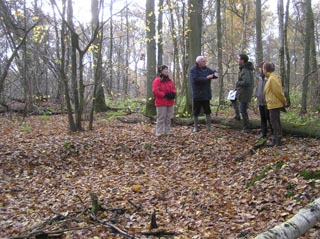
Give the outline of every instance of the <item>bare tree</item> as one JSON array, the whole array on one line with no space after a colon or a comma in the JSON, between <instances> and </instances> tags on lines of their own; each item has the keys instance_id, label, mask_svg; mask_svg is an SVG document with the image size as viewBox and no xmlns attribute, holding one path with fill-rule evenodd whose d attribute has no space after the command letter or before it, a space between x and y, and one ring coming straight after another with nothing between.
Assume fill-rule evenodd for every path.
<instances>
[{"instance_id":1,"label":"bare tree","mask_svg":"<svg viewBox=\"0 0 320 239\"><path fill-rule=\"evenodd\" d=\"M158 60L157 61L157 65L160 66L163 64L163 29L163 10L164 12L163 6L164 2L163 0L159 0L158 3L158 22L157 26L158 34L157 33L158 39L157 47L158 51L157 56Z\"/></svg>"},{"instance_id":2,"label":"bare tree","mask_svg":"<svg viewBox=\"0 0 320 239\"><path fill-rule=\"evenodd\" d=\"M155 27L155 1L153 0L149 0L147 1L146 2L146 30L147 52L147 88L146 111L146 115L153 116L156 114L156 111L154 103L154 98L152 92L152 83L156 73L156 51L155 34L156 36Z\"/></svg>"},{"instance_id":3,"label":"bare tree","mask_svg":"<svg viewBox=\"0 0 320 239\"><path fill-rule=\"evenodd\" d=\"M219 106L223 104L222 103L224 100L224 86L223 77L222 70L223 72L222 59L223 48L222 41L222 31L221 8L221 0L217 0L216 5L216 9L217 27L217 37L218 55L218 71L220 72L219 83Z\"/></svg>"},{"instance_id":4,"label":"bare tree","mask_svg":"<svg viewBox=\"0 0 320 239\"><path fill-rule=\"evenodd\" d=\"M303 70L304 76L302 84L302 95L301 108L300 113L303 114L307 113L307 98L309 82L310 72L310 62L311 44L312 36L314 33L312 29L313 19L311 0L305 0L304 4L305 16L305 39L304 44L305 42L304 51L304 66Z\"/></svg>"},{"instance_id":5,"label":"bare tree","mask_svg":"<svg viewBox=\"0 0 320 239\"><path fill-rule=\"evenodd\" d=\"M189 53L188 57L189 61L189 69L194 65L196 57L202 54L201 52L202 34L202 18L203 0L188 0L189 17L188 28L189 32L188 36L189 48L188 54ZM187 88L188 86L186 101L186 106L184 110L184 112L191 112L192 107L192 103L191 88L189 80L188 83Z\"/></svg>"},{"instance_id":6,"label":"bare tree","mask_svg":"<svg viewBox=\"0 0 320 239\"><path fill-rule=\"evenodd\" d=\"M102 85L102 44L104 33L102 28L97 37L93 42L96 50L93 50L93 63L94 85L92 101L92 105L90 109L89 124L89 129L92 130L93 126L93 116L94 110L97 112L103 112L107 110L107 106L105 100L105 96L104 91ZM92 29L99 28L99 14L101 9L103 9L104 4L104 0L98 1L100 0L91 0L91 4L92 20L91 19Z\"/></svg>"},{"instance_id":7,"label":"bare tree","mask_svg":"<svg viewBox=\"0 0 320 239\"><path fill-rule=\"evenodd\" d=\"M256 49L255 47L256 53L255 51L256 59L256 65L258 65L262 62L264 58L263 57L262 37L262 21L261 12L262 8L261 4L261 0L256 0Z\"/></svg>"}]
</instances>

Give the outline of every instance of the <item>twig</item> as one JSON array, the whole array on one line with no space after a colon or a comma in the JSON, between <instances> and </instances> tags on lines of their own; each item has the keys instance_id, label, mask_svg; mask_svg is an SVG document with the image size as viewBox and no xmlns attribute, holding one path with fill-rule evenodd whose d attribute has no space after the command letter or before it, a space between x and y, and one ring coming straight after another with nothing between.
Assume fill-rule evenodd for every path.
<instances>
[{"instance_id":1,"label":"twig","mask_svg":"<svg viewBox=\"0 0 320 239\"><path fill-rule=\"evenodd\" d=\"M131 235L126 232L122 230L116 226L110 223L103 221L100 220L96 218L96 221L100 223L105 226L107 226L113 229L122 235L128 238L133 239L138 239L132 235Z\"/></svg>"},{"instance_id":2,"label":"twig","mask_svg":"<svg viewBox=\"0 0 320 239\"><path fill-rule=\"evenodd\" d=\"M254 154L255 154L256 150L262 147L266 144L267 140L265 139L261 139L253 145L250 149L241 155L236 158L235 160L237 161L241 161L245 160L245 158Z\"/></svg>"},{"instance_id":3,"label":"twig","mask_svg":"<svg viewBox=\"0 0 320 239\"><path fill-rule=\"evenodd\" d=\"M54 231L50 232L46 232L42 230L36 231L33 232L27 235L18 236L14 237L10 237L9 239L25 239L33 237L39 235L45 235L49 236L63 234L64 232L71 231L81 230L86 229L90 229L97 225L93 225L95 226L85 227L75 228L71 228L67 229Z\"/></svg>"},{"instance_id":4,"label":"twig","mask_svg":"<svg viewBox=\"0 0 320 239\"><path fill-rule=\"evenodd\" d=\"M151 236L155 236L159 237L164 236L173 236L177 234L174 232L168 232L164 230L160 230L158 231L142 232L141 233L142 235Z\"/></svg>"},{"instance_id":5,"label":"twig","mask_svg":"<svg viewBox=\"0 0 320 239\"><path fill-rule=\"evenodd\" d=\"M131 204L136 210L134 211L138 211L141 210L141 206L138 206L134 204L131 200L128 200L129 204Z\"/></svg>"}]
</instances>

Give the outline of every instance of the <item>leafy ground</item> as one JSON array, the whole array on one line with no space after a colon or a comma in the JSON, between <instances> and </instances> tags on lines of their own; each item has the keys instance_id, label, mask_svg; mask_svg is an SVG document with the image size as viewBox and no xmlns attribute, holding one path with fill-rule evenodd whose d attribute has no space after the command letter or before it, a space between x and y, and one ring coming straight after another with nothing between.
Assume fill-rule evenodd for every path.
<instances>
[{"instance_id":1,"label":"leafy ground","mask_svg":"<svg viewBox=\"0 0 320 239\"><path fill-rule=\"evenodd\" d=\"M256 133L250 134L215 126L212 132L207 132L204 128L198 133L191 133L191 128L186 126L177 126L173 128L174 136L165 136L159 139L154 136L154 125L146 123L132 124L122 123L115 119L109 120L103 114L95 120L95 130L76 133L68 132L67 116L33 117L27 118L23 125L19 124L22 119L10 120L5 117L0 118L1 139L0 144L0 238L8 238L20 235L26 235L41 228L48 231L64 231L63 236L57 238L125 238L101 222L107 222L113 225L136 238L148 238L140 232L149 232L151 219L151 214L155 212L158 228L152 231L175 232L174 238L252 238L258 233L291 217L301 208L320 196L320 180L302 178L301 173L320 171L320 151L319 140L285 136L285 145L277 148L262 148L242 161L234 160L256 142ZM90 193L96 193L102 206L111 210L97 213L97 220L92 219L87 209L91 207ZM320 238L319 227L314 227L304 238ZM41 224L51 219L50 223Z\"/></svg>"}]
</instances>

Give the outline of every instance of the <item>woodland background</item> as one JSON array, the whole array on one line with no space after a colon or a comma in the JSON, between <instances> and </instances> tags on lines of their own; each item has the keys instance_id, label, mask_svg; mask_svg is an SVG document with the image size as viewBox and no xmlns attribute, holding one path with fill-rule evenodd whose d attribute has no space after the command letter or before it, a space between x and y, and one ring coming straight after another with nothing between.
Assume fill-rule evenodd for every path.
<instances>
[{"instance_id":1,"label":"woodland background","mask_svg":"<svg viewBox=\"0 0 320 239\"><path fill-rule=\"evenodd\" d=\"M2 138L0 142L1 183L0 208L0 236L7 238L43 237L78 238L121 238L126 236L117 229L137 238L145 238L151 232L178 238L252 238L260 232L288 219L302 207L319 197L319 138L298 138L286 132L283 146L276 149L263 148L252 151L259 129L255 129L249 134L218 124L217 118L213 119L215 126L213 132L202 131L198 134L192 134L190 125L191 101L188 73L197 55L204 54L208 59L208 65L220 72L220 78L212 83L214 97L211 103L215 116L231 120L232 111L226 97L228 91L234 87L238 74L237 54L246 52L256 66L263 60L275 62L278 73L282 76L284 90L290 94L291 105L286 114L282 114L282 120L298 127L307 126L319 133L320 80L319 75L319 48L320 3L315 1L277 1L274 8L269 8L269 2L257 0L229 1L193 0L185 1L147 0L144 5L128 1L107 1L91 0L90 17L85 19L76 15L76 1L66 0L0 1L0 102L1 108L0 127ZM175 136L158 139L154 136L154 108L151 85L160 64L167 64L178 90L174 130ZM106 210L92 212L95 195ZM250 110L251 120L258 120L254 98ZM319 238L317 225L305 238ZM153 229L155 217L159 227Z\"/></svg>"}]
</instances>

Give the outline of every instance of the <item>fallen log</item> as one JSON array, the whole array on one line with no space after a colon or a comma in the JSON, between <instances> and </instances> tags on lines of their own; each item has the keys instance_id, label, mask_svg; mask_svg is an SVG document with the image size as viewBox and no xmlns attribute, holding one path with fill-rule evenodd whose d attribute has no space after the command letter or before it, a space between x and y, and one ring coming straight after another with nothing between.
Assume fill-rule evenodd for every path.
<instances>
[{"instance_id":1,"label":"fallen log","mask_svg":"<svg viewBox=\"0 0 320 239\"><path fill-rule=\"evenodd\" d=\"M320 138L320 127L302 125L298 125L287 122L281 122L284 135L290 135L300 137L305 137ZM229 128L237 130L241 130L243 127L242 122L231 118L212 117L212 123L218 125L222 125ZM188 125L192 126L193 122L192 118L177 118L173 119L173 124L176 125ZM261 125L260 120L256 119L250 119L250 129L260 129ZM199 117L199 123L201 124L205 124L205 118L203 117Z\"/></svg>"},{"instance_id":2,"label":"fallen log","mask_svg":"<svg viewBox=\"0 0 320 239\"><path fill-rule=\"evenodd\" d=\"M254 239L295 239L303 235L313 227L319 221L320 217L320 198L316 199L316 200L300 210L297 214L285 222L282 223L256 236Z\"/></svg>"}]
</instances>

